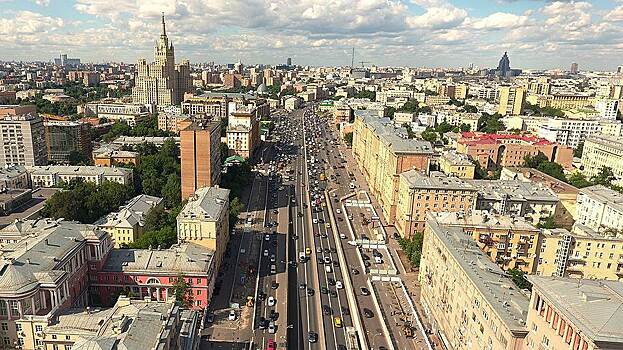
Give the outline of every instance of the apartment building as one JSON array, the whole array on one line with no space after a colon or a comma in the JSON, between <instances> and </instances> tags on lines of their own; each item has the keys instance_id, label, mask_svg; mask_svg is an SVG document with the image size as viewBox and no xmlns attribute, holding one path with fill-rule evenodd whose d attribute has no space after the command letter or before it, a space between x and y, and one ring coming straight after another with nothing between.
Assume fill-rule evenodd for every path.
<instances>
[{"instance_id":1,"label":"apartment building","mask_svg":"<svg viewBox=\"0 0 623 350\"><path fill-rule=\"evenodd\" d=\"M27 166L42 165L47 164L48 160L45 133L43 122L41 118L35 114L11 115L9 114L0 119L0 166L21 165Z\"/></svg>"},{"instance_id":2,"label":"apartment building","mask_svg":"<svg viewBox=\"0 0 623 350\"><path fill-rule=\"evenodd\" d=\"M522 166L526 156L534 156L542 152L550 161L558 163L567 168L571 167L573 156L573 151L571 148L551 142L545 139L529 135L501 134L489 134L478 132L462 132L460 137L457 142L457 152L468 155L473 159L478 161L481 167L488 169L497 166Z\"/></svg>"},{"instance_id":3,"label":"apartment building","mask_svg":"<svg viewBox=\"0 0 623 350\"><path fill-rule=\"evenodd\" d=\"M105 144L93 151L92 156L95 166L112 167L121 164L127 164L140 165L140 152L120 150L123 148L116 144Z\"/></svg>"},{"instance_id":4,"label":"apartment building","mask_svg":"<svg viewBox=\"0 0 623 350\"><path fill-rule=\"evenodd\" d=\"M88 157L91 153L92 147L91 140L90 123L71 121L46 121L44 124L48 161L55 163L65 163L69 161L70 154L77 153Z\"/></svg>"},{"instance_id":5,"label":"apartment building","mask_svg":"<svg viewBox=\"0 0 623 350\"><path fill-rule=\"evenodd\" d=\"M601 185L596 185L580 189L577 199L577 203L576 224L582 225L587 227L594 231L601 232L608 229L623 230L623 194L608 188Z\"/></svg>"},{"instance_id":6,"label":"apartment building","mask_svg":"<svg viewBox=\"0 0 623 350\"><path fill-rule=\"evenodd\" d=\"M426 217L429 212L460 212L468 215L474 207L478 189L466 182L456 177L447 176L439 172L431 172L429 176L414 169L400 174L398 188L395 225L401 237L410 238L417 232L424 232Z\"/></svg>"},{"instance_id":7,"label":"apartment building","mask_svg":"<svg viewBox=\"0 0 623 350\"><path fill-rule=\"evenodd\" d=\"M267 117L270 113L270 108L265 99L254 95L242 93L230 93L209 92L199 95L186 94L181 105L182 113L193 115L206 115L218 119L229 116L232 112L244 106L248 106L255 107L256 118Z\"/></svg>"},{"instance_id":8,"label":"apartment building","mask_svg":"<svg viewBox=\"0 0 623 350\"><path fill-rule=\"evenodd\" d=\"M145 120L151 116L153 112L153 105L136 103L94 103L90 104L87 104L86 109L95 111L95 115L100 119L105 119L111 122L124 122L133 127L138 123ZM89 116L92 112L84 114Z\"/></svg>"},{"instance_id":9,"label":"apartment building","mask_svg":"<svg viewBox=\"0 0 623 350\"><path fill-rule=\"evenodd\" d=\"M113 242L115 248L119 248L123 245L126 245L134 242L140 237L144 230L145 220L151 209L158 205L162 202L162 198L141 194L129 200L124 206L120 207L118 211L110 213L93 223L109 234Z\"/></svg>"},{"instance_id":10,"label":"apartment building","mask_svg":"<svg viewBox=\"0 0 623 350\"><path fill-rule=\"evenodd\" d=\"M598 174L603 167L607 167L611 169L614 175L617 179L617 184L623 184L623 138L600 135L593 135L587 139L584 145L581 161L582 171L589 178Z\"/></svg>"},{"instance_id":11,"label":"apartment building","mask_svg":"<svg viewBox=\"0 0 623 350\"><path fill-rule=\"evenodd\" d=\"M333 104L334 119L334 123L337 124L345 122L348 123L354 115L353 109L347 104L338 101Z\"/></svg>"},{"instance_id":12,"label":"apartment building","mask_svg":"<svg viewBox=\"0 0 623 350\"><path fill-rule=\"evenodd\" d=\"M526 338L526 345L528 349L552 349L595 350L618 349L623 348L623 289L622 282L587 280L578 280L553 277L529 276L528 280L533 284L527 320L527 325L529 332Z\"/></svg>"},{"instance_id":13,"label":"apartment building","mask_svg":"<svg viewBox=\"0 0 623 350\"><path fill-rule=\"evenodd\" d=\"M195 350L199 348L200 339L199 328L201 321L201 316L197 311L185 310L172 300L157 302L149 300L133 300L125 296L120 296L114 306L110 308L84 309L70 309L61 313L51 326L46 327L41 344L41 349L50 350L69 349L73 350L116 349L136 349Z\"/></svg>"},{"instance_id":14,"label":"apartment building","mask_svg":"<svg viewBox=\"0 0 623 350\"><path fill-rule=\"evenodd\" d=\"M220 122L204 119L194 119L184 123L183 128L180 133L181 172L182 198L185 199L194 194L196 190L202 187L218 185L220 181L221 171L220 148Z\"/></svg>"},{"instance_id":15,"label":"apartment building","mask_svg":"<svg viewBox=\"0 0 623 350\"><path fill-rule=\"evenodd\" d=\"M607 128L612 128L611 122L596 120L598 119L577 119L555 118L547 118L537 123L534 132L539 136L549 141L561 144L572 148L576 148L590 136L602 133L604 127ZM616 131L607 131L611 133Z\"/></svg>"},{"instance_id":16,"label":"apartment building","mask_svg":"<svg viewBox=\"0 0 623 350\"><path fill-rule=\"evenodd\" d=\"M455 176L462 179L474 179L475 169L475 165L469 157L469 156L457 152L452 150L442 153L438 160L439 170L447 175L451 176Z\"/></svg>"},{"instance_id":17,"label":"apartment building","mask_svg":"<svg viewBox=\"0 0 623 350\"><path fill-rule=\"evenodd\" d=\"M214 251L193 243L183 243L174 245L168 249L159 249L155 246L150 249L112 249L101 268L91 274L90 283L90 294L96 296L103 305L114 305L119 294L126 293L133 298L140 299L147 299L160 302L168 300L174 296L174 286L181 275L189 285L193 300L192 309L204 312L209 304L218 270L215 266Z\"/></svg>"},{"instance_id":18,"label":"apartment building","mask_svg":"<svg viewBox=\"0 0 623 350\"><path fill-rule=\"evenodd\" d=\"M565 229L543 230L540 248L538 265L536 271L536 275L567 277L582 279L616 280L623 280L623 235L619 233L605 232L600 233L581 225L576 225L571 232Z\"/></svg>"},{"instance_id":19,"label":"apartment building","mask_svg":"<svg viewBox=\"0 0 623 350\"><path fill-rule=\"evenodd\" d=\"M260 134L259 119L256 115L255 107L245 106L244 107L240 107L229 116L226 134L227 140L227 144L229 151L229 155L237 155L246 158L251 157L260 144Z\"/></svg>"},{"instance_id":20,"label":"apartment building","mask_svg":"<svg viewBox=\"0 0 623 350\"><path fill-rule=\"evenodd\" d=\"M43 330L52 323L56 316L65 309L87 305L88 273L99 266L112 247L109 236L95 226L58 220L40 219L41 220L18 221L0 230L0 241L5 242L10 238L12 243L4 243L0 249L2 259L0 271L0 323L2 330L2 344L6 347L28 349L40 348L43 340Z\"/></svg>"},{"instance_id":21,"label":"apartment building","mask_svg":"<svg viewBox=\"0 0 623 350\"><path fill-rule=\"evenodd\" d=\"M538 95L533 98L530 103L539 105L540 108L551 107L564 110L582 109L590 106L594 106L596 101L595 98L587 94L561 94Z\"/></svg>"},{"instance_id":22,"label":"apartment building","mask_svg":"<svg viewBox=\"0 0 623 350\"><path fill-rule=\"evenodd\" d=\"M466 237L471 237L490 260L504 270L517 269L529 274L537 272L537 264L539 260L539 245L541 234L539 230L529 222L522 218L512 218L508 216L490 213L486 211L474 210L469 214L464 214L460 212L443 212L431 213L427 219L437 222L442 227L451 227L460 228Z\"/></svg>"},{"instance_id":23,"label":"apartment building","mask_svg":"<svg viewBox=\"0 0 623 350\"><path fill-rule=\"evenodd\" d=\"M190 115L181 113L181 108L176 106L172 106L166 108L158 113L157 121L158 123L158 128L161 130L170 132L178 134L180 130L180 123L190 117Z\"/></svg>"},{"instance_id":24,"label":"apartment building","mask_svg":"<svg viewBox=\"0 0 623 350\"><path fill-rule=\"evenodd\" d=\"M133 184L133 170L128 168L103 167L93 166L30 166L26 168L29 175L30 182L33 188L40 187L56 187L65 182L69 182L74 179L81 179L87 182L92 182L99 185L106 181L116 182L125 185Z\"/></svg>"},{"instance_id":25,"label":"apartment building","mask_svg":"<svg viewBox=\"0 0 623 350\"><path fill-rule=\"evenodd\" d=\"M0 118L3 118L7 116L29 115L37 115L36 105L8 105L0 104Z\"/></svg>"},{"instance_id":26,"label":"apartment building","mask_svg":"<svg viewBox=\"0 0 623 350\"><path fill-rule=\"evenodd\" d=\"M28 174L24 166L8 166L0 169L0 190L11 189L24 189L29 188L29 181Z\"/></svg>"},{"instance_id":27,"label":"apartment building","mask_svg":"<svg viewBox=\"0 0 623 350\"><path fill-rule=\"evenodd\" d=\"M535 225L541 221L555 214L559 199L552 190L545 186L540 184L533 184L517 180L468 180L474 187L478 189L478 195L476 201L475 209L480 210L485 210L491 213L516 217L521 217Z\"/></svg>"},{"instance_id":28,"label":"apartment building","mask_svg":"<svg viewBox=\"0 0 623 350\"><path fill-rule=\"evenodd\" d=\"M353 127L353 142L352 149L355 161L364 175L371 192L378 200L383 214L390 225L395 222L399 177L401 173L410 170L415 170L427 172L433 152L432 146L429 142L407 138L405 128L394 126L388 118L379 118L363 115L357 115Z\"/></svg>"},{"instance_id":29,"label":"apartment building","mask_svg":"<svg viewBox=\"0 0 623 350\"><path fill-rule=\"evenodd\" d=\"M177 233L179 242L191 242L207 248L214 252L215 267L218 271L229 239L229 189L214 187L202 187L197 190L180 212L177 217Z\"/></svg>"},{"instance_id":30,"label":"apartment building","mask_svg":"<svg viewBox=\"0 0 623 350\"><path fill-rule=\"evenodd\" d=\"M503 116L510 115L518 115L522 114L523 110L523 106L525 102L525 90L521 87L502 86L499 90L499 108L498 113Z\"/></svg>"},{"instance_id":31,"label":"apartment building","mask_svg":"<svg viewBox=\"0 0 623 350\"><path fill-rule=\"evenodd\" d=\"M532 168L514 167L504 167L501 172L500 180L518 180L526 182L530 184L540 184L547 187L555 193L559 200L554 216L554 221L559 224L568 229L574 224L577 210L576 206L579 189L553 177Z\"/></svg>"},{"instance_id":32,"label":"apartment building","mask_svg":"<svg viewBox=\"0 0 623 350\"><path fill-rule=\"evenodd\" d=\"M529 299L523 291L517 289L510 278L482 252L471 238L467 237L460 227L442 227L433 220L427 220L420 264L419 280L421 287L420 301L424 310L424 314L430 323L432 332L438 335L446 349L470 349L523 350L528 330L526 322Z\"/></svg>"}]
</instances>

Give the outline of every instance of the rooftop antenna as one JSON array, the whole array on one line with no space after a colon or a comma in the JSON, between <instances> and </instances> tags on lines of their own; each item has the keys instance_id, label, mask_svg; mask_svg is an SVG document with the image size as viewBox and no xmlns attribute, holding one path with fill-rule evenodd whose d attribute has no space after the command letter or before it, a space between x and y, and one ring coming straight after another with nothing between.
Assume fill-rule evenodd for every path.
<instances>
[{"instance_id":1,"label":"rooftop antenna","mask_svg":"<svg viewBox=\"0 0 623 350\"><path fill-rule=\"evenodd\" d=\"M353 46L352 50L351 61L351 66L350 64L351 69L353 68L354 64L354 57L355 53L355 49Z\"/></svg>"}]
</instances>

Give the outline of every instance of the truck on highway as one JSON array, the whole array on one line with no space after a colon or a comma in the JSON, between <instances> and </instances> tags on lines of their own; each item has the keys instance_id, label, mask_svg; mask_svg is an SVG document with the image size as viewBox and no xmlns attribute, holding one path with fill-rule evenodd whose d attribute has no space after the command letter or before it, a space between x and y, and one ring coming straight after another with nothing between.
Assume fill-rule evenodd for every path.
<instances>
[{"instance_id":1,"label":"truck on highway","mask_svg":"<svg viewBox=\"0 0 623 350\"><path fill-rule=\"evenodd\" d=\"M319 176L319 180L321 181L325 181L326 179L326 177L324 173L321 173Z\"/></svg>"}]
</instances>

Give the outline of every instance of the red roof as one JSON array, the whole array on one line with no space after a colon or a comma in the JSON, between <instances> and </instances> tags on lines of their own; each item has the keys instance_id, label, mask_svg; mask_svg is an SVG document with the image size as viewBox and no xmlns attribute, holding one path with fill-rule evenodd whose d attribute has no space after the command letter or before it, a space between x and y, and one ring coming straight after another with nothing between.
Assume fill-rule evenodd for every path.
<instances>
[{"instance_id":1,"label":"red roof","mask_svg":"<svg viewBox=\"0 0 623 350\"><path fill-rule=\"evenodd\" d=\"M546 145L553 144L548 140L532 135L501 134L494 134L478 132L461 132L461 143L468 144L493 144L504 143L503 140L516 140L525 142L530 144L539 145Z\"/></svg>"}]
</instances>

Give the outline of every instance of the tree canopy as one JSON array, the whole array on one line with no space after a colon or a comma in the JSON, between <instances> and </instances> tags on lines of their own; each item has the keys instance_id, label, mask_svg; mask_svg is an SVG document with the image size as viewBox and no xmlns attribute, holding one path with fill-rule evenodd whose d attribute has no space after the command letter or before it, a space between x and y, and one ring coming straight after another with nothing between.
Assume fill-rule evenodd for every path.
<instances>
[{"instance_id":1,"label":"tree canopy","mask_svg":"<svg viewBox=\"0 0 623 350\"><path fill-rule=\"evenodd\" d=\"M505 130L505 125L500 121L501 117L498 113L492 114L484 113L484 111L478 121L478 131L489 133L496 133L500 131Z\"/></svg>"}]
</instances>

